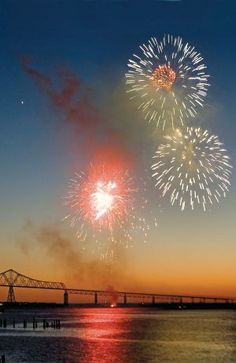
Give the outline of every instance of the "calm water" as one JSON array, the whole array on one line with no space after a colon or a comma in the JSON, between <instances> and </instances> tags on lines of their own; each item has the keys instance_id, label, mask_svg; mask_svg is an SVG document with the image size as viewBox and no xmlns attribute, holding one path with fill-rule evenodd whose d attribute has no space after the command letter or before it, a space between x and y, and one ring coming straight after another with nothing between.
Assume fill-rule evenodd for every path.
<instances>
[{"instance_id":1,"label":"calm water","mask_svg":"<svg viewBox=\"0 0 236 363\"><path fill-rule=\"evenodd\" d=\"M236 311L161 311L143 308L139 309L128 308L100 309L84 309L66 308L68 309L36 310L20 311L0 313L0 319L7 318L10 323L14 317L17 323L15 329L9 324L7 329L0 328L0 355L5 354L7 362L27 362L106 363L137 363L142 362L165 363L169 362L182 363L236 363ZM38 319L61 319L61 330L48 329L44 330L42 326L36 330L32 330L32 322L25 330L22 323L24 318L31 321L35 315Z\"/></svg>"}]
</instances>

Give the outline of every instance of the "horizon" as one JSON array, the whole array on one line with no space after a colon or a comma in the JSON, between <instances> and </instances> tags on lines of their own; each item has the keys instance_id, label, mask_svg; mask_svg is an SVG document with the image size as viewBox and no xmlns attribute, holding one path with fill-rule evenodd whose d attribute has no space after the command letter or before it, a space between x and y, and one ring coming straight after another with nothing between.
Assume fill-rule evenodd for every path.
<instances>
[{"instance_id":1,"label":"horizon","mask_svg":"<svg viewBox=\"0 0 236 363\"><path fill-rule=\"evenodd\" d=\"M110 286L118 291L141 291L150 293L219 296L236 296L235 286L236 272L234 257L236 252L235 231L236 174L235 169L236 150L235 143L236 126L235 120L236 108L234 99L236 74L234 70L236 35L235 21L236 7L232 3L215 2L213 12L211 2L202 3L178 1L159 1L138 7L130 2L103 2L71 1L69 5L64 1L46 3L26 0L20 2L3 0L0 9L2 56L0 60L1 85L0 90L0 117L2 129L0 135L1 199L0 230L0 273L11 268L33 278L48 281L63 281L66 285L86 289L98 289L105 290ZM162 198L151 177L152 156L160 143L164 132L153 132L126 93L125 75L128 71L128 62L138 50L139 45L145 43L153 36L160 38L165 34L172 34L195 46L204 58L210 83L204 105L192 125L199 126L218 136L227 150L232 165L231 186L227 195L204 212L200 208L181 211L179 207L170 205L168 198ZM86 172L91 164L101 163L105 158L110 170L118 163L120 171L128 170L134 181L132 187L140 201L134 207L148 223L147 240L140 231L133 232L131 246L127 248L121 231L116 232L121 243L113 248L114 258L106 258L108 247L105 232L98 237L90 230L91 235L86 245L76 238L77 228L72 228L65 218L69 213L65 200L68 195L68 185L77 173ZM53 296L48 292L17 291L17 297L28 300L37 296L47 301ZM6 295L6 290L0 287L0 302ZM148 206L143 213L143 201L148 200ZM143 178L146 183L145 188L141 185ZM131 212L126 215L128 221Z\"/></svg>"}]
</instances>

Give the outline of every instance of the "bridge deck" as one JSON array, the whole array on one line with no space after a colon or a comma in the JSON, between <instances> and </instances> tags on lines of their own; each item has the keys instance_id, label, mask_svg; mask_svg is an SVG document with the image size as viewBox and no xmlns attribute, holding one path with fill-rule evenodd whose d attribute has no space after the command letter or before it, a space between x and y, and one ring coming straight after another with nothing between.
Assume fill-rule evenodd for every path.
<instances>
[{"instance_id":1,"label":"bridge deck","mask_svg":"<svg viewBox=\"0 0 236 363\"><path fill-rule=\"evenodd\" d=\"M54 282L38 280L24 275L19 273L12 269L0 273L0 286L9 288L9 293L8 298L12 301L14 298L14 293L13 288L26 288L39 289L58 290L62 290L65 292L64 301L68 301L68 294L91 295L95 296L96 303L98 296L115 296L117 299L121 297L124 298L124 302L127 303L127 298L148 299L152 299L152 302L157 301L163 300L170 301L177 301L188 300L193 302L195 301L210 302L208 303L217 302L223 302L236 303L236 297L210 296L199 295L173 294L145 293L147 292L135 292L108 290L86 289L68 288L64 283L60 282Z\"/></svg>"}]
</instances>

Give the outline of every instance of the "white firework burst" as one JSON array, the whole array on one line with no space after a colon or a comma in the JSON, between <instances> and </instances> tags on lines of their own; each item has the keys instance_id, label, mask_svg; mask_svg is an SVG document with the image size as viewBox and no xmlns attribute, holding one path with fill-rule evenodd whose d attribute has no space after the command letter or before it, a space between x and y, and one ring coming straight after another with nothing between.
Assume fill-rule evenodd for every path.
<instances>
[{"instance_id":1,"label":"white firework burst","mask_svg":"<svg viewBox=\"0 0 236 363\"><path fill-rule=\"evenodd\" d=\"M174 128L184 124L185 118L192 118L196 116L198 108L203 106L205 96L206 97L209 84L208 81L209 75L205 74L206 66L204 65L202 56L195 48L188 43L184 44L181 37L175 37L169 34L164 36L160 43L154 36L146 44L140 45L141 55L133 54L133 59L129 59L128 65L129 69L126 75L127 92L131 94L131 98L138 98L139 103L138 108L144 112L146 120L156 123L157 128L160 124L164 130L166 125Z\"/></svg>"},{"instance_id":2,"label":"white firework burst","mask_svg":"<svg viewBox=\"0 0 236 363\"><path fill-rule=\"evenodd\" d=\"M162 196L168 196L172 205L177 203L180 207L183 211L187 205L194 209L195 205L201 205L205 211L208 203L219 202L221 197L225 197L226 193L229 189L230 183L231 166L229 161L230 159L223 145L215 135L210 135L208 131L200 128L187 127L185 133L178 129L174 130L171 135L165 137L166 143L160 145L154 156L155 162L151 167L153 171L153 176L156 180L155 186L162 192Z\"/></svg>"}]
</instances>

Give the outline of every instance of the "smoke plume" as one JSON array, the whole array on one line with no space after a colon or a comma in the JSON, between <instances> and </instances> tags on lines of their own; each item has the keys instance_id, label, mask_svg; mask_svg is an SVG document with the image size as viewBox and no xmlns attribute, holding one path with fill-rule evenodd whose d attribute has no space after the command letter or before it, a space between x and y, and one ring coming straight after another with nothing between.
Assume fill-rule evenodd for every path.
<instances>
[{"instance_id":1,"label":"smoke plume","mask_svg":"<svg viewBox=\"0 0 236 363\"><path fill-rule=\"evenodd\" d=\"M58 86L56 86L56 82L53 82L52 76L47 76L31 66L31 62L27 57L23 57L21 63L24 71L31 77L42 92L47 95L52 106L58 111L64 113L64 121L87 129L97 127L100 121L98 113L92 101L92 92L75 74L65 67L58 68L56 74Z\"/></svg>"},{"instance_id":2,"label":"smoke plume","mask_svg":"<svg viewBox=\"0 0 236 363\"><path fill-rule=\"evenodd\" d=\"M46 255L51 261L54 268L64 272L64 278L69 286L81 287L82 286L89 288L106 289L108 285L114 286L119 286L119 282L125 277L125 271L124 269L125 259L122 252L118 251L119 255L118 259L111 262L98 259L93 260L85 256L81 251L80 247L78 247L79 241L75 242L65 234L57 223L45 224L40 227L38 227L28 220L24 226L21 238L18 240L17 244L23 254L28 255L34 250L40 249L40 254ZM122 269L121 266L121 260L122 262Z\"/></svg>"}]
</instances>

